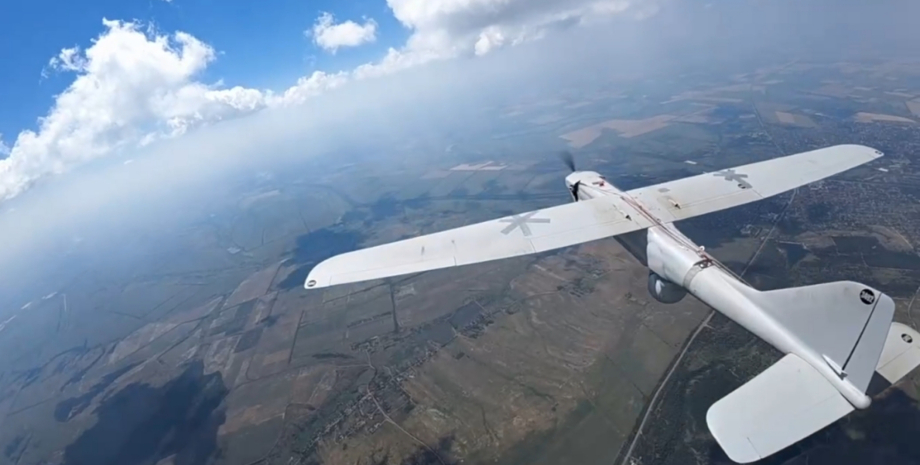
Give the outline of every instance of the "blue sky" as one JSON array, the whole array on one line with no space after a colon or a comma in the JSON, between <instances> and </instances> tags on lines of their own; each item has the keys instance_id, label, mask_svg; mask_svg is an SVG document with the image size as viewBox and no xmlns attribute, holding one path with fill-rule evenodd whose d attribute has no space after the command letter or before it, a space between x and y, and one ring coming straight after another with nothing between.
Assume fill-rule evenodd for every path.
<instances>
[{"instance_id":1,"label":"blue sky","mask_svg":"<svg viewBox=\"0 0 920 465\"><path fill-rule=\"evenodd\" d=\"M898 8L868 5L828 14L832 0L712 0L644 0L365 0L354 2L271 0L248 4L232 0L94 0L80 1L0 2L0 61L0 131L4 145L0 150L0 247L16 253L43 231L67 231L71 220L96 224L108 207L147 211L136 203L173 192L179 180L194 189L232 168L275 159L327 154L360 140L360 134L394 133L394 138L426 137L432 126L445 125L462 140L462 128L452 129L464 117L453 112L465 105L482 105L487 96L530 95L531 89L555 89L572 77L612 86L615 78L646 76L650 69L710 66L714 56L724 63L764 56L763 50L792 54L808 52L825 60L826 50L855 51L877 38L876 50L888 51L896 44L916 54L916 28L909 27L920 2L892 0ZM325 10L336 16L330 28L340 47L334 55L304 36ZM376 41L350 40L343 20L365 24L364 16L374 20ZM400 148L385 148L384 154L397 154ZM55 60L45 80L41 74ZM884 35L865 32L885 29Z\"/></svg>"},{"instance_id":2,"label":"blue sky","mask_svg":"<svg viewBox=\"0 0 920 465\"><path fill-rule=\"evenodd\" d=\"M383 0L338 1L334 0L267 0L256 2L237 0L97 0L80 1L37 0L26 2L5 2L0 11L0 29L5 37L0 43L0 61L5 71L0 78L0 102L4 103L0 117L0 132L10 146L19 130L36 127L36 118L44 115L53 103L53 97L73 81L72 74L50 74L48 79L41 79L42 70L61 49L78 45L85 48L103 31L102 18L152 22L161 32L184 31L213 46L221 54L200 78L204 83L223 79L225 84L282 90L313 69L336 71L351 68L379 57L391 46L398 46L405 42L408 32L394 17ZM372 17L378 24L377 41L366 46L340 50L334 55L322 52L305 34L322 11L333 13L337 21L350 20L360 21L363 16Z\"/></svg>"},{"instance_id":3,"label":"blue sky","mask_svg":"<svg viewBox=\"0 0 920 465\"><path fill-rule=\"evenodd\" d=\"M665 43L698 44L700 36L709 41L705 46L687 45L687 56L732 56L712 49L757 44L795 51L815 42L833 50L852 48L839 41L846 38L860 46L873 39L909 49L914 40L909 23L918 2L887 0L885 9L874 3L859 7L829 8L832 0L749 0L309 0L264 0L256 3L237 0L37 0L0 2L0 64L0 202L19 195L41 178L63 174L86 162L184 136L203 127L281 107L298 106L332 89L349 88L355 81L390 76L408 76L435 61L489 57L492 69L516 67L507 51L527 42L551 45L575 30L623 33L616 43L588 37L583 44L559 56L578 56L579 49L606 50L622 46L639 63ZM333 15L320 36L327 48L318 47L304 32L312 29L323 11ZM747 19L722 26L720 18L737 8ZM816 22L837 27L836 39L828 40ZM886 28L886 34L864 34L866 23ZM450 81L465 78L455 74L445 78L448 93ZM761 21L763 28L750 27Z\"/></svg>"},{"instance_id":4,"label":"blue sky","mask_svg":"<svg viewBox=\"0 0 920 465\"><path fill-rule=\"evenodd\" d=\"M678 0L266 0L258 3L233 0L92 0L82 1L40 0L29 2L5 2L0 10L0 26L5 38L0 47L4 72L0 77L0 202L17 196L44 177L61 175L86 162L119 153L130 156L135 150L183 137L202 128L261 112L302 105L321 94L381 76L408 76L435 61L494 56L524 43L543 41L548 34L622 17L642 20L656 15L661 5ZM513 67L512 62L490 60L499 67ZM451 75L441 82L446 85L461 76ZM363 101L373 105L373 95Z\"/></svg>"}]
</instances>

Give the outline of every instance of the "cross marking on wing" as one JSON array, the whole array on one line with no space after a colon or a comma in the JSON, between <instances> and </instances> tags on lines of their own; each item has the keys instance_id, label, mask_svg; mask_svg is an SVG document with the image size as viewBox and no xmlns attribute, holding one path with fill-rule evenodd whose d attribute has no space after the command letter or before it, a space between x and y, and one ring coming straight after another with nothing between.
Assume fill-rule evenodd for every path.
<instances>
[{"instance_id":1,"label":"cross marking on wing","mask_svg":"<svg viewBox=\"0 0 920 465\"><path fill-rule=\"evenodd\" d=\"M745 189L750 188L753 186L744 179L749 176L746 174L738 173L733 169L728 169L714 173L714 176L723 177L727 181L734 181L738 183L739 187Z\"/></svg>"},{"instance_id":2,"label":"cross marking on wing","mask_svg":"<svg viewBox=\"0 0 920 465\"><path fill-rule=\"evenodd\" d=\"M552 219L546 218L531 218L539 212L536 211L511 216L510 218L505 218L498 221L500 222L511 223L500 232L506 236L516 229L520 228L524 236L530 236L532 233L528 223L550 223Z\"/></svg>"}]
</instances>

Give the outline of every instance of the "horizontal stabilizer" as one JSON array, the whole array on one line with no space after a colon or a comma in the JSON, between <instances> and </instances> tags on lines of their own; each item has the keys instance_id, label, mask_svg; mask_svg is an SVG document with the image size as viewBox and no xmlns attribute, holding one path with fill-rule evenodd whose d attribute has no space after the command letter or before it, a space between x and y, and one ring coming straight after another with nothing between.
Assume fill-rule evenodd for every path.
<instances>
[{"instance_id":1,"label":"horizontal stabilizer","mask_svg":"<svg viewBox=\"0 0 920 465\"><path fill-rule=\"evenodd\" d=\"M895 384L920 364L920 333L901 323L892 323L876 370L888 383Z\"/></svg>"},{"instance_id":2,"label":"horizontal stabilizer","mask_svg":"<svg viewBox=\"0 0 920 465\"><path fill-rule=\"evenodd\" d=\"M807 437L853 411L854 407L814 368L796 355L788 354L778 362L745 384L711 406L707 413L707 424L713 436L730 458L737 463L749 463L771 455Z\"/></svg>"}]
</instances>

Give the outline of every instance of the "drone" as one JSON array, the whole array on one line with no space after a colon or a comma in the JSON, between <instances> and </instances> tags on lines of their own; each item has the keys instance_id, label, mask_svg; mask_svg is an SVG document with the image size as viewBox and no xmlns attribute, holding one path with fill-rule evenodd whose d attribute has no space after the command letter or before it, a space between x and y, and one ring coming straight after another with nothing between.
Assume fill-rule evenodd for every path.
<instances>
[{"instance_id":1,"label":"drone","mask_svg":"<svg viewBox=\"0 0 920 465\"><path fill-rule=\"evenodd\" d=\"M577 170L571 153L562 157L570 172L564 180L572 202L337 255L318 263L305 278L306 290L423 272L544 252L613 237L649 270L648 291L657 301L673 305L691 294L785 354L779 361L713 404L706 413L708 429L730 459L741 464L752 462L779 452L856 410L872 405L870 384L898 382L920 363L920 335L905 325L892 322L896 305L889 296L863 283L843 281L765 291L756 290L677 229L676 222L754 202L833 176L884 156L880 150L860 145L836 145L626 191L617 188L598 172Z\"/></svg>"}]
</instances>

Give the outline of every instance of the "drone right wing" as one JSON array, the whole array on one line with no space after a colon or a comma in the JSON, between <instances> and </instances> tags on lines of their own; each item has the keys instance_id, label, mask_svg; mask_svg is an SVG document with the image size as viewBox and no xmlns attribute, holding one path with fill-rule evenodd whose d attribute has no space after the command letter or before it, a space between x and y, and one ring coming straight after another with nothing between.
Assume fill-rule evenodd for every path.
<instances>
[{"instance_id":1,"label":"drone right wing","mask_svg":"<svg viewBox=\"0 0 920 465\"><path fill-rule=\"evenodd\" d=\"M310 289L396 276L538 253L601 239L650 227L652 223L617 197L603 197L596 199L566 204L403 240L338 255L319 263L309 274L304 287Z\"/></svg>"},{"instance_id":2,"label":"drone right wing","mask_svg":"<svg viewBox=\"0 0 920 465\"><path fill-rule=\"evenodd\" d=\"M722 210L760 200L818 181L861 165L880 157L884 154L873 148L860 145L836 145L709 173L702 174L629 191L630 195L653 208L657 207L656 213L665 221L678 221Z\"/></svg>"}]
</instances>

